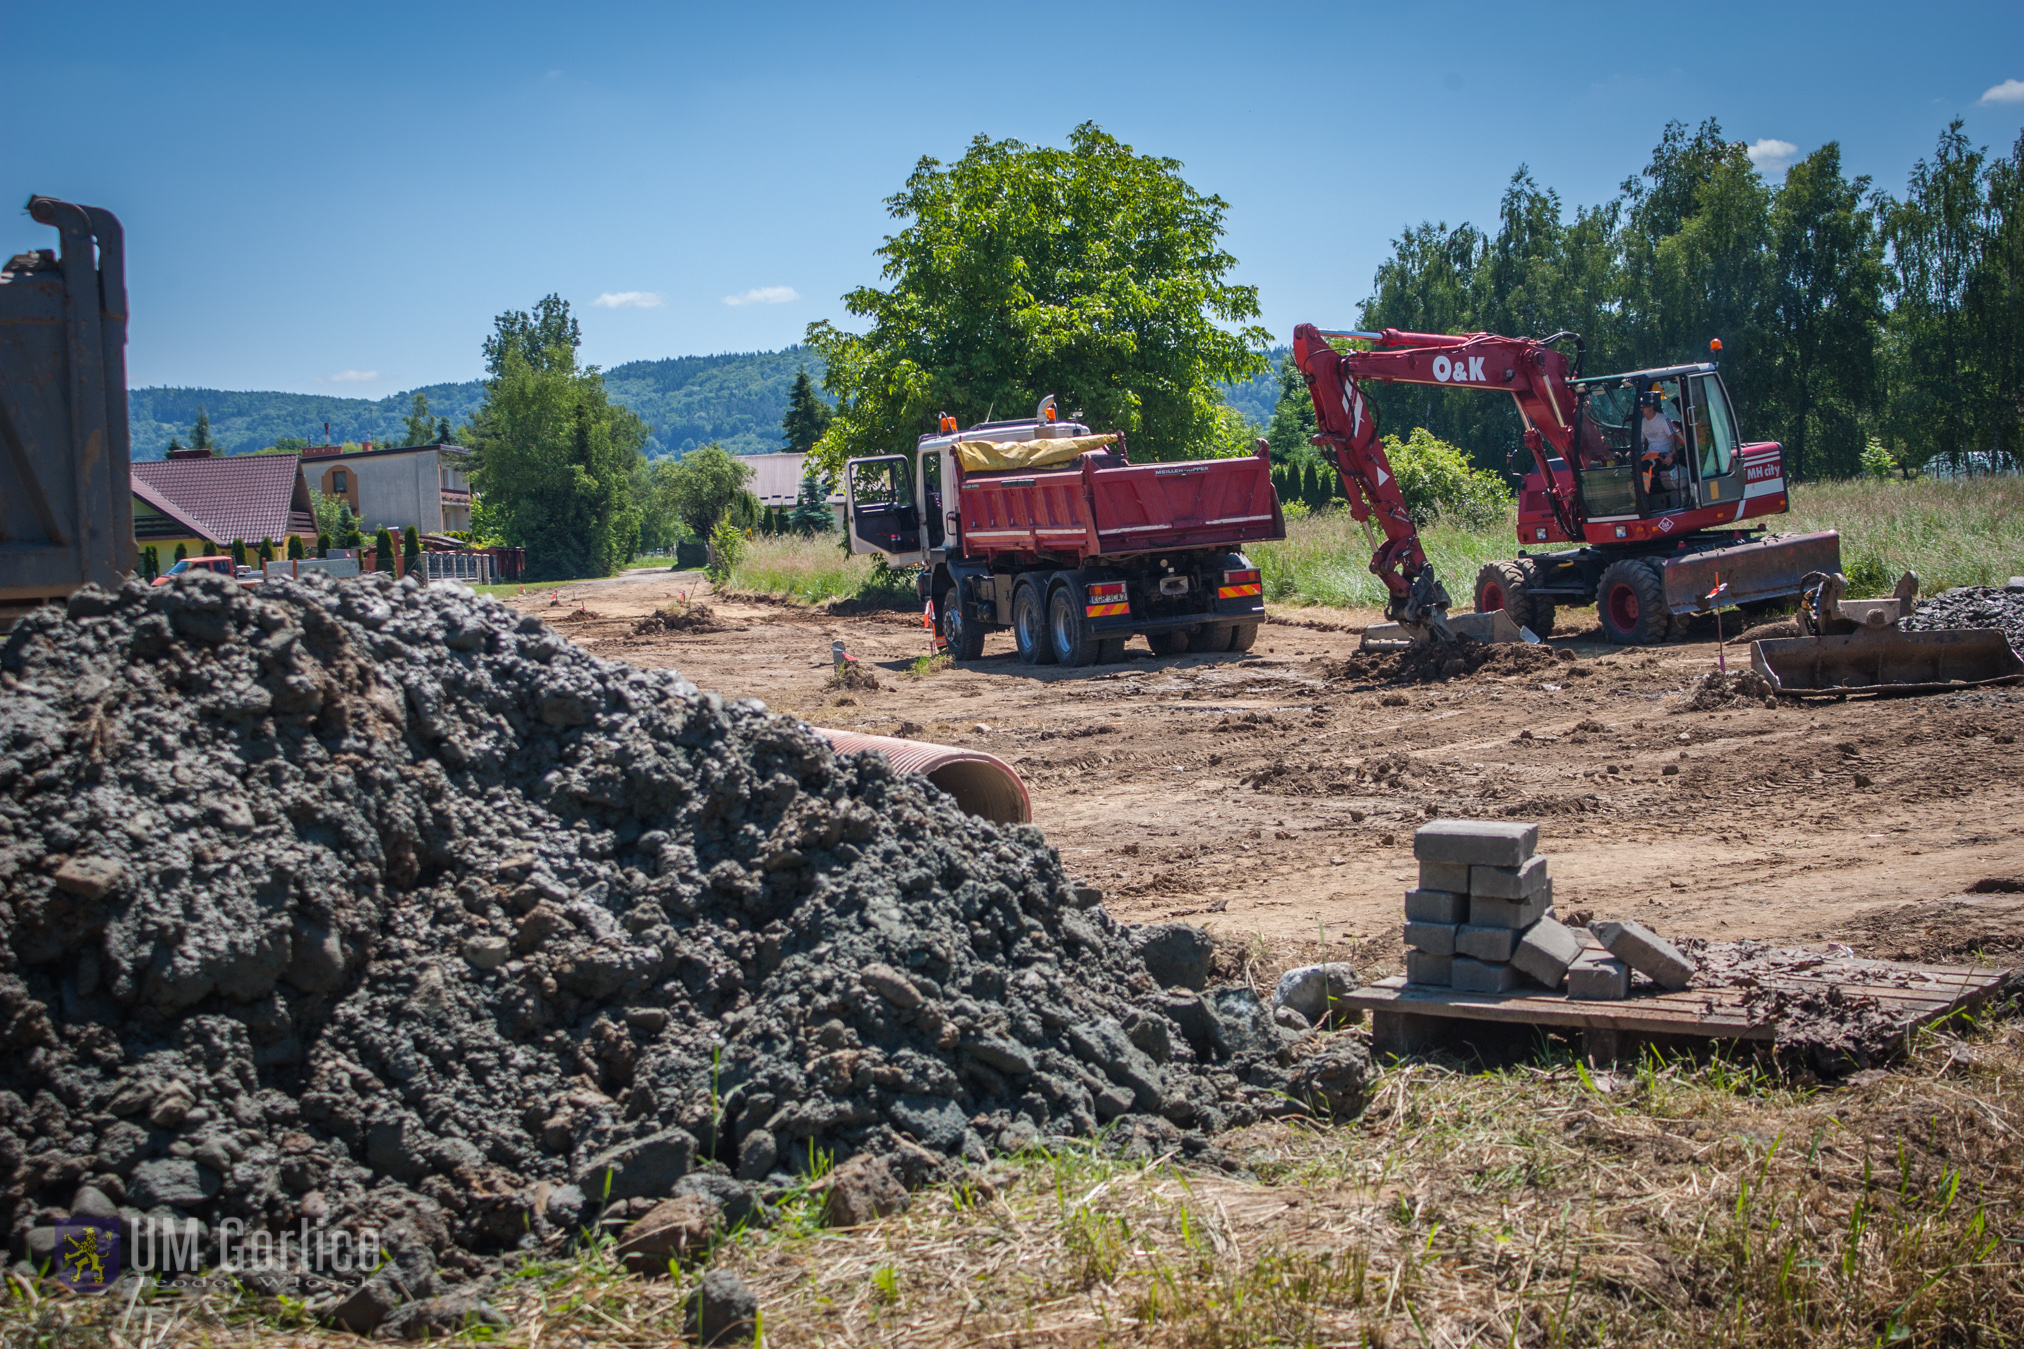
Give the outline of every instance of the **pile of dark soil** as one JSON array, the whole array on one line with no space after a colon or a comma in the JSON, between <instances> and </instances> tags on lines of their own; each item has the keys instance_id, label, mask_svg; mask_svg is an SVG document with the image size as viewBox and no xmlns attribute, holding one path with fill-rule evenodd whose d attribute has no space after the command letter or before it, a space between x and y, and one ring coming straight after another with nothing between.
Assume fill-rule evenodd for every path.
<instances>
[{"instance_id":1,"label":"pile of dark soil","mask_svg":"<svg viewBox=\"0 0 2024 1349\"><path fill-rule=\"evenodd\" d=\"M874 754L839 758L803 723L698 690L675 673L600 661L530 618L447 583L270 581L254 592L202 573L156 589L89 590L23 620L0 650L0 1219L20 1256L83 1196L121 1211L292 1232L301 1223L379 1230L408 1296L438 1291L442 1273L479 1274L496 1254L564 1242L609 1203L643 1205L683 1182L735 1205L828 1156L891 1156L905 1172L1050 1135L1091 1135L1106 1121L1130 1148L1211 1158L1210 1132L1282 1110L1323 1056L1278 1028L1247 988L1161 989L1122 929L1073 885L1035 828L994 828Z\"/></svg>"},{"instance_id":2,"label":"pile of dark soil","mask_svg":"<svg viewBox=\"0 0 2024 1349\"><path fill-rule=\"evenodd\" d=\"M855 691L880 691L885 687L878 679L874 670L858 660L843 660L836 664L826 685L832 689Z\"/></svg>"},{"instance_id":3,"label":"pile of dark soil","mask_svg":"<svg viewBox=\"0 0 2024 1349\"><path fill-rule=\"evenodd\" d=\"M1903 627L1913 631L1949 628L1995 628L2003 631L2012 648L2024 651L2024 591L2012 592L2001 587L1972 586L1954 588L1916 604L1912 616L1904 621Z\"/></svg>"},{"instance_id":4,"label":"pile of dark soil","mask_svg":"<svg viewBox=\"0 0 2024 1349\"><path fill-rule=\"evenodd\" d=\"M1720 670L1711 671L1690 685L1690 698L1677 710L1700 712L1716 711L1733 706L1739 699L1776 707L1776 695L1769 682L1753 668L1743 667L1725 673Z\"/></svg>"},{"instance_id":5,"label":"pile of dark soil","mask_svg":"<svg viewBox=\"0 0 2024 1349\"><path fill-rule=\"evenodd\" d=\"M709 606L700 602L680 600L648 615L635 624L632 630L635 635L646 635L667 632L702 634L726 630Z\"/></svg>"},{"instance_id":6,"label":"pile of dark soil","mask_svg":"<svg viewBox=\"0 0 2024 1349\"><path fill-rule=\"evenodd\" d=\"M1455 644L1429 642L1394 651L1359 651L1337 666L1332 677L1362 684L1423 684L1472 676L1487 671L1495 676L1540 672L1552 668L1558 659L1553 648L1541 643L1485 643L1463 636Z\"/></svg>"}]
</instances>

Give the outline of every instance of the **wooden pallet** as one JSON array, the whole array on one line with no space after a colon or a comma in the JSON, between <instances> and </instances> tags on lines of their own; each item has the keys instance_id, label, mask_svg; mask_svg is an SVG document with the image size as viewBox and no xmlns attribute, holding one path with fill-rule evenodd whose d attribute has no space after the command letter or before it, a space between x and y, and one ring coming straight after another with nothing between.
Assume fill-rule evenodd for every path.
<instances>
[{"instance_id":1,"label":"wooden pallet","mask_svg":"<svg viewBox=\"0 0 2024 1349\"><path fill-rule=\"evenodd\" d=\"M1586 1056L1608 1062L1630 1055L1640 1043L1692 1041L1776 1042L1779 1027L1749 1006L1750 988L1737 986L1666 992L1648 987L1618 1002L1572 999L1563 993L1538 990L1486 995L1407 983L1399 975L1344 995L1345 1005L1372 1013L1374 1049L1399 1055L1439 1048L1504 1046L1526 1037L1534 1026L1581 1033ZM1962 1010L1971 1010L2019 978L2011 969L1982 966L1922 966L1846 958L1822 958L1808 967L1781 969L1759 981L1759 986L1792 993L1838 991L1873 1001L1906 1032Z\"/></svg>"}]
</instances>

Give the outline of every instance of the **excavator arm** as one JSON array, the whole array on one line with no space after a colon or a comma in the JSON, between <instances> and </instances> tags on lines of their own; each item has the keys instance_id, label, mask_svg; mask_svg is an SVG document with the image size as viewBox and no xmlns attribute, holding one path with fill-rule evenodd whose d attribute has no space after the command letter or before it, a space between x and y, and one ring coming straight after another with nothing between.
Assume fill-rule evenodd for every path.
<instances>
[{"instance_id":1,"label":"excavator arm","mask_svg":"<svg viewBox=\"0 0 2024 1349\"><path fill-rule=\"evenodd\" d=\"M1450 599L1427 559L1380 438L1376 415L1357 384L1360 379L1461 387L1512 395L1526 424L1525 441L1541 471L1556 514L1574 536L1576 500L1570 471L1564 484L1551 468L1548 447L1567 461L1574 442L1576 405L1566 357L1548 342L1478 333L1460 336L1399 332L1324 332L1309 323L1295 329L1293 354L1310 390L1320 429L1313 442L1330 454L1340 474L1353 518L1366 526L1375 515L1386 538L1375 546L1369 569L1388 588L1387 616L1418 638L1453 639L1446 617ZM1330 336L1372 341L1371 350L1340 352L1329 343Z\"/></svg>"}]
</instances>

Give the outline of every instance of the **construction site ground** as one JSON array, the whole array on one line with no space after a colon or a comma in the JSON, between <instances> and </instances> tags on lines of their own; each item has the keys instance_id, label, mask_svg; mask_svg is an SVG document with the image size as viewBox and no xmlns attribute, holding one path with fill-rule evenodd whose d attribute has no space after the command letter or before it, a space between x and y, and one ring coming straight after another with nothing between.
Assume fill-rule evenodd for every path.
<instances>
[{"instance_id":1,"label":"construction site ground","mask_svg":"<svg viewBox=\"0 0 2024 1349\"><path fill-rule=\"evenodd\" d=\"M1250 653L1156 658L1136 639L1123 663L1075 669L1021 665L1008 634L992 634L978 663L918 675L913 667L931 648L919 612L836 613L763 597L713 594L700 573L639 572L516 600L598 655L643 666L675 666L697 683L829 726L983 748L1016 766L1031 790L1035 818L1074 873L1101 890L1120 921L1187 920L1253 949L1260 966L1350 957L1366 979L1399 968L1400 893L1414 883L1411 831L1438 815L1538 819L1562 917L1634 917L1672 936L1847 944L1864 956L1949 962L2024 947L2024 759L2014 741L2024 723L2024 692L2002 688L1943 695L1766 706L1741 698L1712 711L1685 710L1721 648L1709 619L1662 647L1626 649L1603 642L1591 610L1562 610L1550 641L1556 658L1496 659L1471 675L1424 684L1398 684L1348 669L1370 612L1275 607ZM635 632L642 618L684 595L710 606L715 630ZM879 687L841 690L832 684L831 643L841 639ZM1747 646L1729 644L1730 668L1748 665Z\"/></svg>"}]
</instances>

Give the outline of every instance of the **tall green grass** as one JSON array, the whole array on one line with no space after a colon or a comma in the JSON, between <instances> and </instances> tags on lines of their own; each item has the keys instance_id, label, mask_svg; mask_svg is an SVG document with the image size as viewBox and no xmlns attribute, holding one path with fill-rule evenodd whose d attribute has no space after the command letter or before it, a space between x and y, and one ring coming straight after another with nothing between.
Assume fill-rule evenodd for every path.
<instances>
[{"instance_id":1,"label":"tall green grass","mask_svg":"<svg viewBox=\"0 0 2024 1349\"><path fill-rule=\"evenodd\" d=\"M2024 574L2024 478L1992 477L1967 480L1859 481L1795 485L1791 512L1763 522L1780 533L1837 529L1852 598L1888 594L1901 571L1915 570L1927 595L1959 585L2001 584L2008 576ZM1249 545L1245 550L1263 573L1267 599L1278 604L1373 608L1384 605L1385 589L1367 570L1371 550L1362 528L1339 508L1289 521L1285 541ZM730 576L729 588L775 594L809 603L864 594L878 585L869 557L845 557L830 536L755 539ZM1494 522L1476 530L1437 521L1421 533L1424 545L1459 610L1470 607L1476 574L1484 564L1516 556L1515 508Z\"/></svg>"},{"instance_id":2,"label":"tall green grass","mask_svg":"<svg viewBox=\"0 0 2024 1349\"><path fill-rule=\"evenodd\" d=\"M1920 577L1922 595L1964 585L2001 585L2009 576L2024 574L2024 477L1999 476L1957 480L1925 479L1910 482L1861 480L1795 486L1791 493L1792 512L1774 524L1775 529L1802 531L1834 529L1841 533L1843 572L1849 579L1851 597L1873 597L1888 594L1901 572L1912 569Z\"/></svg>"}]
</instances>

